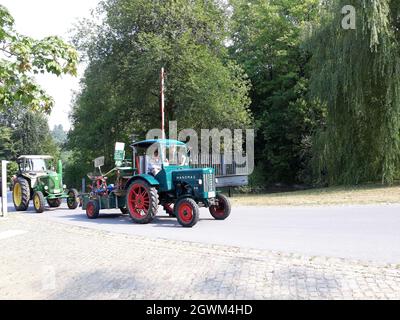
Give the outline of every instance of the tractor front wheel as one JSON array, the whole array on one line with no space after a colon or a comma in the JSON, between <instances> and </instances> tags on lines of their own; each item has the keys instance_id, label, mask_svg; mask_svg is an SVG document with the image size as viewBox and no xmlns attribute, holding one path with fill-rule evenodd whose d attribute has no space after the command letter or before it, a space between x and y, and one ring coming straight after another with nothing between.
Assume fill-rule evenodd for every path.
<instances>
[{"instance_id":1,"label":"tractor front wheel","mask_svg":"<svg viewBox=\"0 0 400 320\"><path fill-rule=\"evenodd\" d=\"M48 199L47 201L48 205L52 208L57 208L61 206L61 199Z\"/></svg>"},{"instance_id":2,"label":"tractor front wheel","mask_svg":"<svg viewBox=\"0 0 400 320\"><path fill-rule=\"evenodd\" d=\"M67 204L69 209L73 210L77 208L79 205L79 194L77 190L75 189L70 189L68 192Z\"/></svg>"},{"instance_id":3,"label":"tractor front wheel","mask_svg":"<svg viewBox=\"0 0 400 320\"><path fill-rule=\"evenodd\" d=\"M217 205L213 205L209 207L209 210L212 216L217 220L224 220L228 218L231 212L231 205L229 200L225 195L219 194L216 199L218 203Z\"/></svg>"},{"instance_id":4,"label":"tractor front wheel","mask_svg":"<svg viewBox=\"0 0 400 320\"><path fill-rule=\"evenodd\" d=\"M129 214L133 221L140 224L147 224L151 222L157 214L158 206L158 194L157 190L146 182L142 181L135 181L129 186L127 194L127 205L129 212Z\"/></svg>"},{"instance_id":5,"label":"tractor front wheel","mask_svg":"<svg viewBox=\"0 0 400 320\"><path fill-rule=\"evenodd\" d=\"M89 219L97 219L99 215L99 206L97 201L95 200L91 200L87 203L86 208L86 214Z\"/></svg>"},{"instance_id":6,"label":"tractor front wheel","mask_svg":"<svg viewBox=\"0 0 400 320\"><path fill-rule=\"evenodd\" d=\"M25 211L27 210L29 206L30 196L30 189L29 182L25 179L21 177L19 177L14 181L13 190L12 195L13 193L13 200L16 211Z\"/></svg>"},{"instance_id":7,"label":"tractor front wheel","mask_svg":"<svg viewBox=\"0 0 400 320\"><path fill-rule=\"evenodd\" d=\"M43 193L40 191L36 191L33 196L33 199L34 207L37 213L43 213L45 208L45 199Z\"/></svg>"},{"instance_id":8,"label":"tractor front wheel","mask_svg":"<svg viewBox=\"0 0 400 320\"><path fill-rule=\"evenodd\" d=\"M194 226L198 222L199 218L199 208L197 204L193 199L189 198L185 198L180 200L175 204L174 209L175 216L177 217L178 221L183 227L190 228Z\"/></svg>"}]
</instances>

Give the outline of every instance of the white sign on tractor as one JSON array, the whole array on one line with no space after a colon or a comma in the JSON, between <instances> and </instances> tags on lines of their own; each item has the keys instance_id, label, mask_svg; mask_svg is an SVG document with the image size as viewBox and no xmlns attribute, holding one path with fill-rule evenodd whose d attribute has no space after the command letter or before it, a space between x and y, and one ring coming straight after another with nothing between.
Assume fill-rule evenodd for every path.
<instances>
[{"instance_id":1,"label":"white sign on tractor","mask_svg":"<svg viewBox=\"0 0 400 320\"><path fill-rule=\"evenodd\" d=\"M95 167L100 169L103 165L104 166L105 161L105 157L103 155L102 157L96 158L94 161L94 165Z\"/></svg>"}]
</instances>

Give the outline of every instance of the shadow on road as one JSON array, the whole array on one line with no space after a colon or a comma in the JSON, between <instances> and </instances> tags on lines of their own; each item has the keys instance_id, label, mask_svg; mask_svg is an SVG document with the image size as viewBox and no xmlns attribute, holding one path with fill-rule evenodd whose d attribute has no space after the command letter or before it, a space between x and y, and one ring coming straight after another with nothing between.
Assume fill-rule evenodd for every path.
<instances>
[{"instance_id":1,"label":"shadow on road","mask_svg":"<svg viewBox=\"0 0 400 320\"><path fill-rule=\"evenodd\" d=\"M10 214L32 215L52 217L53 212L54 214L53 218L67 219L68 221L79 222L90 222L95 224L104 225L111 224L115 225L122 224L129 224L137 226L143 226L143 225L134 223L128 215L124 215L120 213L114 213L101 211L98 219L94 219L92 220L88 219L84 211L80 208L74 210L70 210L65 207L55 208L45 207L45 212L38 214L35 210L31 202L27 211L16 212L13 205L11 193L8 193L8 210ZM155 219L148 225L152 227L163 228L182 228L175 217L171 217L163 212L160 207L159 214L155 217ZM200 217L199 222L204 221L214 221L214 218L204 218ZM62 206L66 206L64 202Z\"/></svg>"},{"instance_id":2,"label":"shadow on road","mask_svg":"<svg viewBox=\"0 0 400 320\"><path fill-rule=\"evenodd\" d=\"M98 218L91 220L86 217L85 213L81 214L71 214L59 215L58 217L67 219L71 221L82 222L89 221L92 223L103 225L110 224L129 224L140 227L143 227L143 225L133 222L129 216L130 215L114 214L108 213L100 214ZM162 215L157 215L155 218L148 226L154 227L171 228L182 228L178 222L176 218L168 216ZM206 221L215 219L203 218L205 219L199 219L199 222L203 220Z\"/></svg>"}]
</instances>

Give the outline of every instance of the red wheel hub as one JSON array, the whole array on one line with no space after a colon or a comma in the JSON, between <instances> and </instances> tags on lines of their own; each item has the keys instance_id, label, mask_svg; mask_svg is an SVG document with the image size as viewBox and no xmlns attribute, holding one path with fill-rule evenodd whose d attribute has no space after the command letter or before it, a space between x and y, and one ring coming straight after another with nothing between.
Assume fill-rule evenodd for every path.
<instances>
[{"instance_id":1,"label":"red wheel hub","mask_svg":"<svg viewBox=\"0 0 400 320\"><path fill-rule=\"evenodd\" d=\"M134 215L138 219L142 218L147 215L150 205L150 199L149 194L145 187L139 184L134 184L130 191L128 195L128 204L130 213Z\"/></svg>"},{"instance_id":2,"label":"red wheel hub","mask_svg":"<svg viewBox=\"0 0 400 320\"><path fill-rule=\"evenodd\" d=\"M178 211L179 216L181 220L187 223L189 223L193 218L193 209L189 204L183 203L185 204L180 205Z\"/></svg>"},{"instance_id":3,"label":"red wheel hub","mask_svg":"<svg viewBox=\"0 0 400 320\"><path fill-rule=\"evenodd\" d=\"M94 204L92 203L88 203L87 206L86 211L87 209L87 214L91 217L95 216L94 215L95 207L94 209Z\"/></svg>"}]
</instances>

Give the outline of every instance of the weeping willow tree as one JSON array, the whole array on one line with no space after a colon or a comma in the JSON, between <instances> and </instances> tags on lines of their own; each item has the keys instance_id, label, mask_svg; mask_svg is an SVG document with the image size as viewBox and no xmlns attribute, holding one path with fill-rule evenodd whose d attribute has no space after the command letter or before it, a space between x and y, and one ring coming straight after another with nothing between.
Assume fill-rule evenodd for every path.
<instances>
[{"instance_id":1,"label":"weeping willow tree","mask_svg":"<svg viewBox=\"0 0 400 320\"><path fill-rule=\"evenodd\" d=\"M313 72L311 84L312 97L319 100L327 106L327 116L325 126L315 135L314 166L320 180L333 184L356 184L364 182L377 181L384 183L391 183L398 177L400 166L400 6L398 0L330 0L323 3L320 25L311 32L310 49L313 54L312 62ZM356 29L346 30L342 26L342 22L345 17L341 9L346 5L352 5L356 11Z\"/></svg>"}]
</instances>

